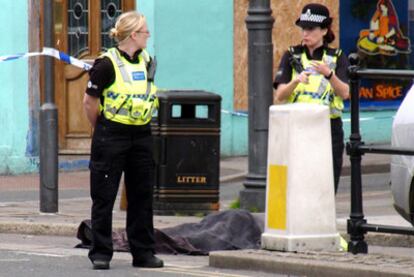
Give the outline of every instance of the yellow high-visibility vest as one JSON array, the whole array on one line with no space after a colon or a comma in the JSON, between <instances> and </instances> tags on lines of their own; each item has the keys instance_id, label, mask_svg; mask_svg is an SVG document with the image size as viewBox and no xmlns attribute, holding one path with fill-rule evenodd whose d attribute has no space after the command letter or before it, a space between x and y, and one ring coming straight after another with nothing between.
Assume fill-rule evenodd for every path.
<instances>
[{"instance_id":1,"label":"yellow high-visibility vest","mask_svg":"<svg viewBox=\"0 0 414 277\"><path fill-rule=\"evenodd\" d=\"M330 107L330 118L337 118L341 117L344 106L342 98L334 94L334 91L329 81L321 74L313 71L309 76L309 84L299 83L297 86L289 97L288 100L289 103L295 103L299 102L304 103L312 103L326 105ZM337 62L337 58L341 52L337 49L335 55L328 55L325 49L321 60L326 62L331 70L335 70ZM299 56L302 67L306 70L311 68L311 60L308 59L306 53L302 52ZM296 78L298 72L292 67L292 79Z\"/></svg>"},{"instance_id":2,"label":"yellow high-visibility vest","mask_svg":"<svg viewBox=\"0 0 414 277\"><path fill-rule=\"evenodd\" d=\"M103 91L104 102L101 106L101 111L106 119L128 125L144 125L150 122L152 116L153 110L158 107L158 100L156 96L156 87L152 82L148 82L147 77L147 65L150 61L150 57L147 51L143 50L138 57L139 62L135 64L131 63L121 55L116 48L110 48L103 56L108 57L111 61L114 67L115 73L115 79L114 83Z\"/></svg>"}]
</instances>

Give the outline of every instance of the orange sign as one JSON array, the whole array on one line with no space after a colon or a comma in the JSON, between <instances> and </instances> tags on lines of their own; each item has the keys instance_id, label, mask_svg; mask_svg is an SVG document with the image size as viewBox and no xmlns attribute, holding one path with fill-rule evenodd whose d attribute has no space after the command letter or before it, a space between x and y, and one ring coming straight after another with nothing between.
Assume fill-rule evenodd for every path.
<instances>
[{"instance_id":1,"label":"orange sign","mask_svg":"<svg viewBox=\"0 0 414 277\"><path fill-rule=\"evenodd\" d=\"M385 84L377 84L372 87L373 88L367 87L363 87L361 86L359 91L361 99L362 98L363 98L371 100L395 100L400 98L403 94L403 86L397 86Z\"/></svg>"}]
</instances>

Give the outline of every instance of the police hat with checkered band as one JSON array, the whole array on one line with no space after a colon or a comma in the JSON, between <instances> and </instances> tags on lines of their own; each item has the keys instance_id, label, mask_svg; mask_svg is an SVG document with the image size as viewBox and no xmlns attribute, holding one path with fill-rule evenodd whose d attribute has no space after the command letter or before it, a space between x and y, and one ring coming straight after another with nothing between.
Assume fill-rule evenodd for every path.
<instances>
[{"instance_id":1,"label":"police hat with checkered band","mask_svg":"<svg viewBox=\"0 0 414 277\"><path fill-rule=\"evenodd\" d=\"M332 22L332 18L330 16L328 8L321 4L311 3L303 7L302 12L300 16L296 21L296 25L302 28L310 28L317 27L326 28L330 26Z\"/></svg>"}]
</instances>

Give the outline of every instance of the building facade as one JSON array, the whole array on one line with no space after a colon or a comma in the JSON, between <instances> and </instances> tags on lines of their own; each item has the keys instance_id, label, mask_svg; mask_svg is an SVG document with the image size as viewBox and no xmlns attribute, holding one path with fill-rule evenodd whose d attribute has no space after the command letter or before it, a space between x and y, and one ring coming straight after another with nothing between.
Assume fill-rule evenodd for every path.
<instances>
[{"instance_id":1,"label":"building facade","mask_svg":"<svg viewBox=\"0 0 414 277\"><path fill-rule=\"evenodd\" d=\"M249 1L245 0L83 0L54 0L55 48L79 59L93 61L100 53L114 44L107 37L108 31L119 14L124 10L137 9L146 15L151 35L148 47L149 52L157 57L158 63L156 82L161 89L201 89L222 95L221 132L221 152L222 156L246 155L248 142L247 111L247 34L245 22ZM43 97L43 83L42 56L0 63L0 80L3 85L3 95L0 105L0 118L2 133L0 137L0 174L18 174L37 170L39 150L39 111ZM88 154L92 131L83 112L82 100L87 77L87 72L55 60L55 98L59 116L59 150L61 154ZM2 24L3 42L0 46L0 55L22 53L41 50L43 32L42 21L42 0L6 1L0 11L1 17L8 24ZM289 45L297 44L301 33L294 23L303 5L309 2L325 3L330 9L335 21L334 31L338 34L341 27L340 2L332 0L320 1L271 1L275 23L273 31L274 65L275 70L283 53ZM394 110L362 111L361 128L365 141L375 143L389 143ZM349 114L344 114L346 135L349 136ZM337 35L334 46L339 46L340 39ZM410 0L410 11L414 9Z\"/></svg>"}]
</instances>

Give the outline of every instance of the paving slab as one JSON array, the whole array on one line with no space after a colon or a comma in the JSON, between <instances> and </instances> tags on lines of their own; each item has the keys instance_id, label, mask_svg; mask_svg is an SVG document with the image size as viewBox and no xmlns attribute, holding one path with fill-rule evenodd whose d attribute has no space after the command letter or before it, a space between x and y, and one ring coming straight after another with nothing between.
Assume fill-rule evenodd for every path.
<instances>
[{"instance_id":1,"label":"paving slab","mask_svg":"<svg viewBox=\"0 0 414 277\"><path fill-rule=\"evenodd\" d=\"M269 272L288 275L328 277L334 276L383 277L414 276L414 250L411 256L401 256L382 254L355 255L345 252L315 252L297 253L261 250L241 250L239 251L219 251L211 252L209 256L209 265L213 267L233 269L240 269Z\"/></svg>"}]
</instances>

